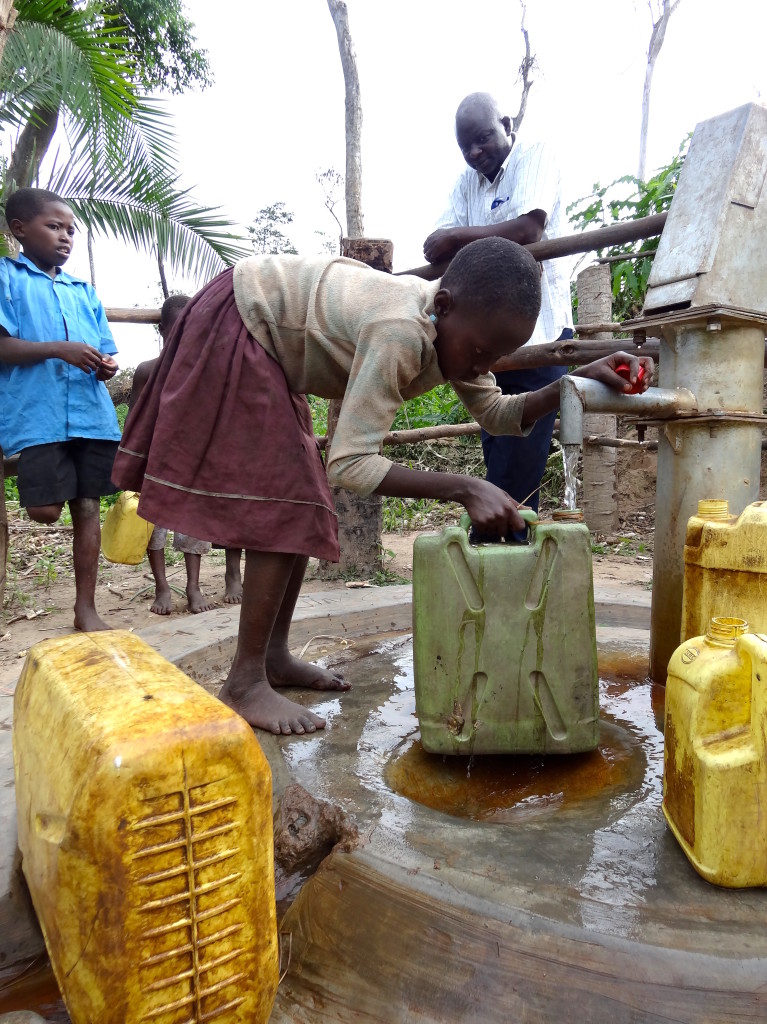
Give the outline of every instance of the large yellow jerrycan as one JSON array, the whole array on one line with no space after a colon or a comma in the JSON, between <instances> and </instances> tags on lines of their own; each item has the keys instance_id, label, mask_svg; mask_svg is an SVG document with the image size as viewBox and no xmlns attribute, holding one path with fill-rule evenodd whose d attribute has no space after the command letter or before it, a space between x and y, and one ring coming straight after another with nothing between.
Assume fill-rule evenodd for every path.
<instances>
[{"instance_id":1,"label":"large yellow jerrycan","mask_svg":"<svg viewBox=\"0 0 767 1024\"><path fill-rule=\"evenodd\" d=\"M502 543L473 546L468 540L468 516L456 527L416 539L413 555L413 605L415 698L423 748L428 752L446 754L569 753L596 749L599 737L598 678L590 534L583 523L538 522L536 514L526 510L531 542L522 546Z\"/></svg>"},{"instance_id":2,"label":"large yellow jerrycan","mask_svg":"<svg viewBox=\"0 0 767 1024\"><path fill-rule=\"evenodd\" d=\"M30 650L15 694L13 735L19 839L22 864L58 983L74 1024L203 1024L257 1024L268 1021L278 981L270 768L249 725L130 632L116 631L74 635L42 642Z\"/></svg>"},{"instance_id":3,"label":"large yellow jerrycan","mask_svg":"<svg viewBox=\"0 0 767 1024\"><path fill-rule=\"evenodd\" d=\"M663 814L692 866L703 878L718 885L735 888L767 885L767 756L764 748L767 723L767 637L745 632L749 625L742 619L722 617L712 619L707 634L686 640L670 658L665 701L665 739L663 793Z\"/></svg>"},{"instance_id":4,"label":"large yellow jerrycan","mask_svg":"<svg viewBox=\"0 0 767 1024\"><path fill-rule=\"evenodd\" d=\"M680 641L706 633L710 618L735 614L747 620L752 632L767 632L767 502L755 502L746 507L739 517L730 515L727 500L699 500L697 514L688 520L684 552L683 604Z\"/></svg>"}]
</instances>

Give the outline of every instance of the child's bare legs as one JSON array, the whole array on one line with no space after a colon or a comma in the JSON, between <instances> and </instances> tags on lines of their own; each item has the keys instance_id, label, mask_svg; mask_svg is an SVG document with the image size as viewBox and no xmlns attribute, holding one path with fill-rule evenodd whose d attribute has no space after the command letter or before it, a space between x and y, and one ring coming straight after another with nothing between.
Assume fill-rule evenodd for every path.
<instances>
[{"instance_id":1,"label":"child's bare legs","mask_svg":"<svg viewBox=\"0 0 767 1024\"><path fill-rule=\"evenodd\" d=\"M212 609L214 605L202 594L199 584L199 580L201 561L201 556L197 554L184 553L187 578L186 592L189 610L195 614Z\"/></svg>"},{"instance_id":2,"label":"child's bare legs","mask_svg":"<svg viewBox=\"0 0 767 1024\"><path fill-rule=\"evenodd\" d=\"M150 548L147 553L149 564L153 575L155 586L155 599L149 611L159 615L170 615L172 610L172 594L166 577L165 550L163 546L157 549Z\"/></svg>"},{"instance_id":3,"label":"child's bare legs","mask_svg":"<svg viewBox=\"0 0 767 1024\"><path fill-rule=\"evenodd\" d=\"M296 563L285 591L284 597L275 622L267 652L266 665L268 678L272 686L277 688L294 686L322 690L348 690L350 686L339 672L326 670L313 663L306 662L291 655L288 646L288 636L293 614L303 581L308 561L305 556L296 556Z\"/></svg>"},{"instance_id":4,"label":"child's bare legs","mask_svg":"<svg viewBox=\"0 0 767 1024\"><path fill-rule=\"evenodd\" d=\"M225 548L226 561L225 576L225 587L224 602L231 604L240 604L242 600L241 560L242 548Z\"/></svg>"},{"instance_id":5,"label":"child's bare legs","mask_svg":"<svg viewBox=\"0 0 767 1024\"><path fill-rule=\"evenodd\" d=\"M325 721L300 705L294 703L274 691L267 677L266 661L273 632L284 605L294 606L295 575L300 572L302 578L306 560L293 554L262 552L247 550L237 650L229 674L219 695L222 701L240 714L253 726L276 734L309 733L325 727Z\"/></svg>"},{"instance_id":6,"label":"child's bare legs","mask_svg":"<svg viewBox=\"0 0 767 1024\"><path fill-rule=\"evenodd\" d=\"M86 632L109 629L108 625L98 616L95 606L95 591L97 579L101 534L100 529L100 502L98 498L79 498L68 501L73 525L73 560L75 580L75 628Z\"/></svg>"},{"instance_id":7,"label":"child's bare legs","mask_svg":"<svg viewBox=\"0 0 767 1024\"><path fill-rule=\"evenodd\" d=\"M77 630L88 631L106 630L110 627L98 616L95 607L95 594L100 546L100 503L98 498L70 499L69 504L73 527L73 564L75 579L74 625ZM26 507L27 513L34 521L50 525L58 521L64 502L42 506Z\"/></svg>"}]
</instances>

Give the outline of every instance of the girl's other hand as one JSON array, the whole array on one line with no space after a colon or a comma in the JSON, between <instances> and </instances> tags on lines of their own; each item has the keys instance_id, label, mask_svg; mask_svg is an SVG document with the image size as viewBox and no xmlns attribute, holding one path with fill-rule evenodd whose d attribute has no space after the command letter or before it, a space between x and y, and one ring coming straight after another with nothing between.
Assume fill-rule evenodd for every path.
<instances>
[{"instance_id":1,"label":"girl's other hand","mask_svg":"<svg viewBox=\"0 0 767 1024\"><path fill-rule=\"evenodd\" d=\"M584 366L575 374L596 380L606 384L616 391L638 393L643 393L651 385L654 369L654 363L651 357L634 355L621 351L602 358ZM628 366L628 378L617 373L616 369L621 366Z\"/></svg>"}]
</instances>

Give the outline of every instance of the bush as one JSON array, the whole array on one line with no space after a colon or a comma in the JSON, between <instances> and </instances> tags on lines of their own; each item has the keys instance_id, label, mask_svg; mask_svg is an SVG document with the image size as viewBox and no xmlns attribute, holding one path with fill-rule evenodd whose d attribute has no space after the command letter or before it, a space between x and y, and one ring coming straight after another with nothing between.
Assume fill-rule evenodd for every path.
<instances>
[{"instance_id":1,"label":"bush","mask_svg":"<svg viewBox=\"0 0 767 1024\"><path fill-rule=\"evenodd\" d=\"M631 175L621 177L606 187L595 183L592 195L578 200L567 208L568 218L575 229L592 229L614 223L638 219L669 210L689 143L689 135L681 144L677 153L668 166L660 169L646 183ZM613 318L618 321L638 316L641 310L658 241L657 237L597 250L598 257L618 257L626 255L627 259L613 259L610 264L611 269L613 300Z\"/></svg>"}]
</instances>

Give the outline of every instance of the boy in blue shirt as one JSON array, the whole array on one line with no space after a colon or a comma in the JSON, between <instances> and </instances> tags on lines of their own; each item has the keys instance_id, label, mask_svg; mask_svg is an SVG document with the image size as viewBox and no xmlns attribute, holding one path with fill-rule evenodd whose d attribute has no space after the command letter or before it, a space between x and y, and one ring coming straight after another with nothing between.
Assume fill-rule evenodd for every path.
<instances>
[{"instance_id":1,"label":"boy in blue shirt","mask_svg":"<svg viewBox=\"0 0 767 1024\"><path fill-rule=\"evenodd\" d=\"M24 252L16 258L0 258L0 446L6 455L20 454L18 472L20 502L32 520L50 525L59 519L64 503L68 501L73 525L73 559L76 591L74 610L74 628L86 631L108 629L94 607L100 542L100 496L115 493L110 477L120 433L114 407L104 382L114 376L118 367L112 356L117 351L102 306L92 286L61 271L71 252L75 229L73 211L58 195L43 189L19 189L8 199L5 211L7 224Z\"/></svg>"}]
</instances>

